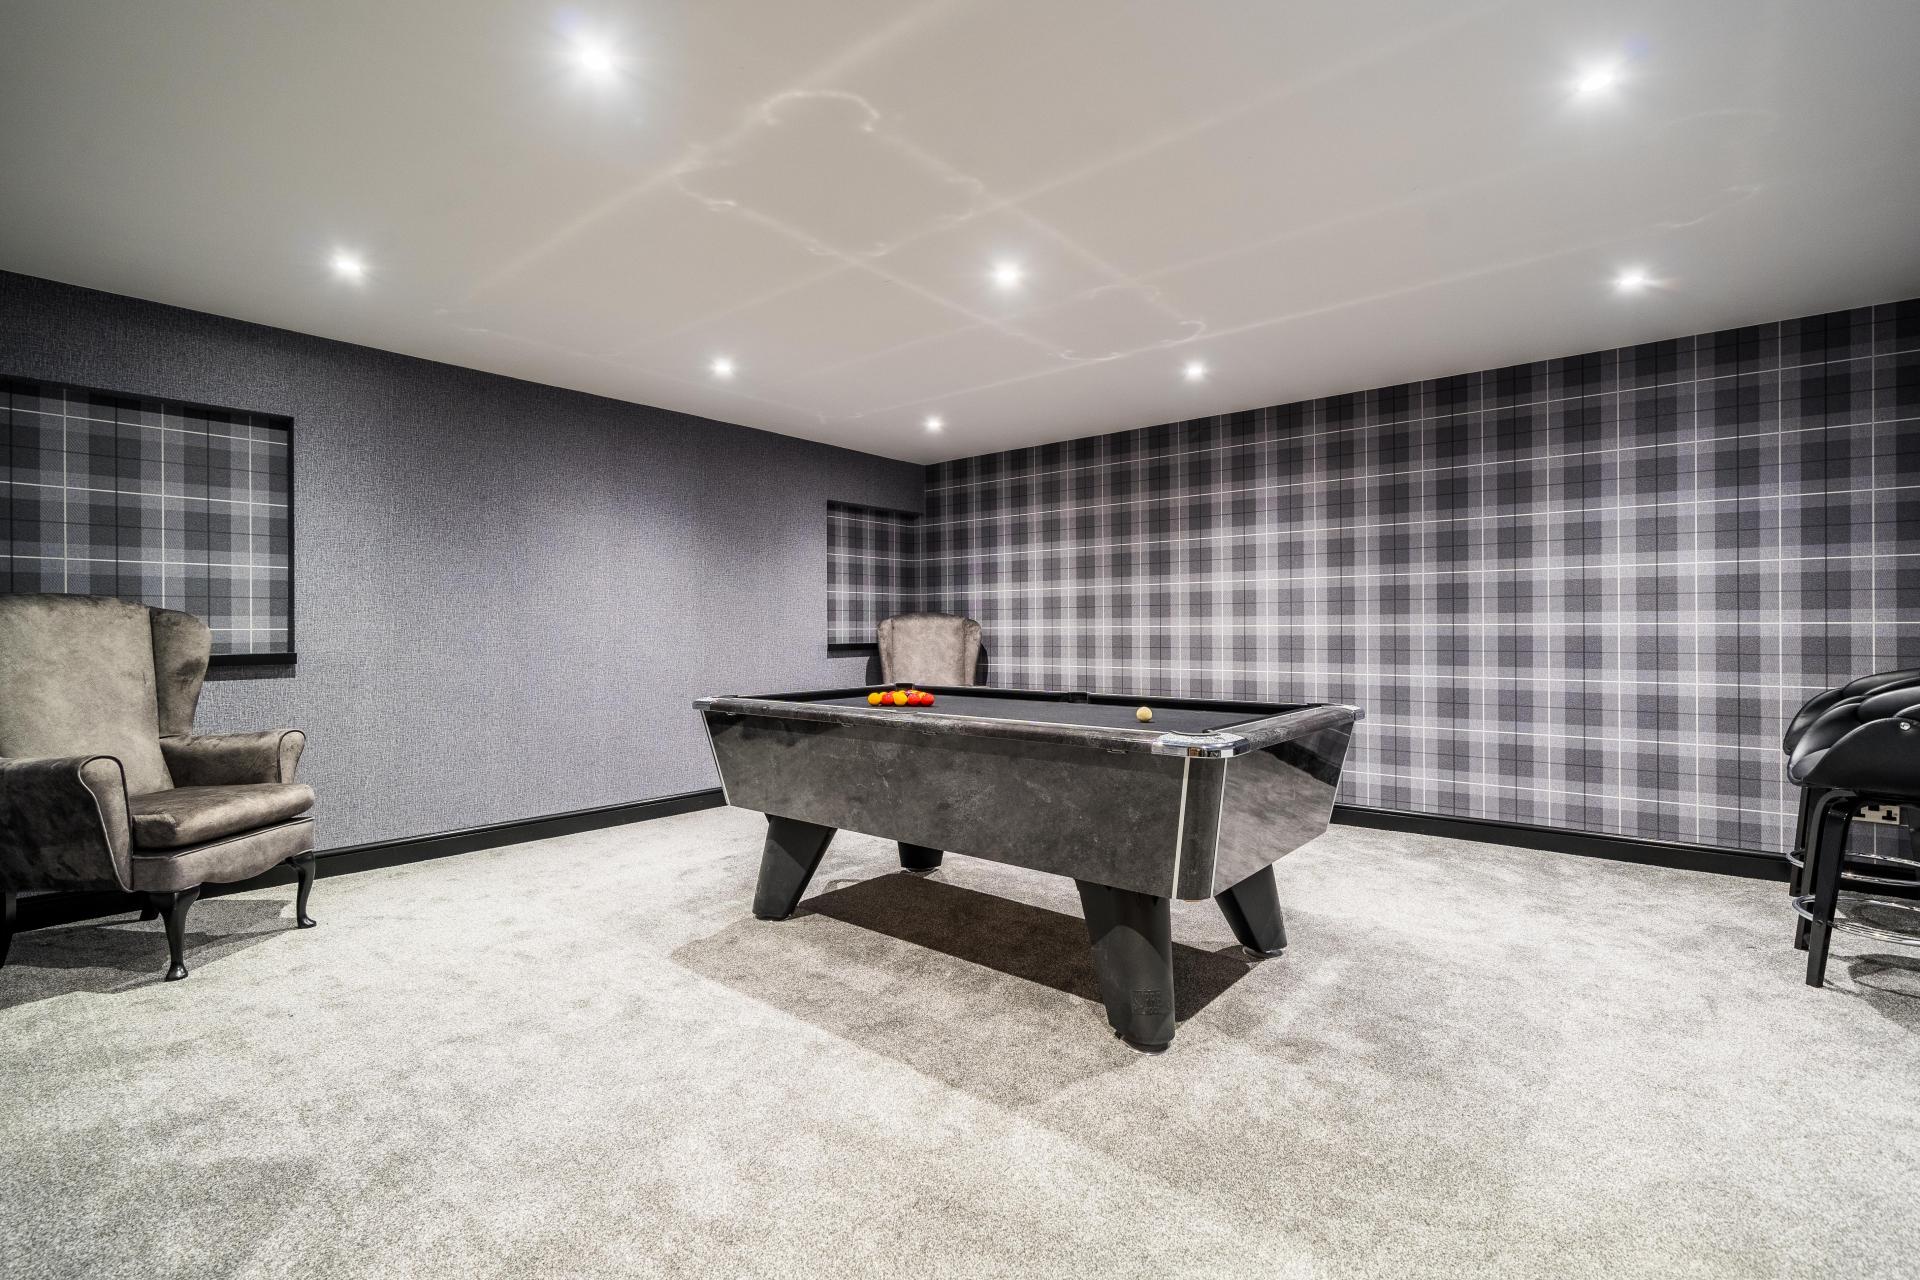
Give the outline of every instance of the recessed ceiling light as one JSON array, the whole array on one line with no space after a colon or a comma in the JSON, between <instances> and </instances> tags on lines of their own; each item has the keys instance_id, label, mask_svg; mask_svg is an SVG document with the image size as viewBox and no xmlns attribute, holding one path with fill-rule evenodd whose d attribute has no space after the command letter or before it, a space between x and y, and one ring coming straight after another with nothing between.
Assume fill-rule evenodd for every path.
<instances>
[{"instance_id":1,"label":"recessed ceiling light","mask_svg":"<svg viewBox=\"0 0 1920 1280\"><path fill-rule=\"evenodd\" d=\"M568 49L568 58L582 78L596 84L609 84L618 79L624 61L616 45L602 37L580 34L571 39Z\"/></svg>"},{"instance_id":2,"label":"recessed ceiling light","mask_svg":"<svg viewBox=\"0 0 1920 1280\"><path fill-rule=\"evenodd\" d=\"M330 269L337 278L356 283L363 281L367 270L364 260L358 255L344 250L333 252L329 262Z\"/></svg>"},{"instance_id":3,"label":"recessed ceiling light","mask_svg":"<svg viewBox=\"0 0 1920 1280\"><path fill-rule=\"evenodd\" d=\"M712 360L709 367L712 374L716 377L724 379L731 378L735 372L735 363L730 357L720 356Z\"/></svg>"},{"instance_id":4,"label":"recessed ceiling light","mask_svg":"<svg viewBox=\"0 0 1920 1280\"><path fill-rule=\"evenodd\" d=\"M1183 370L1183 377L1190 382L1196 382L1204 380L1208 372L1207 367L1202 361L1194 360L1186 363Z\"/></svg>"},{"instance_id":5,"label":"recessed ceiling light","mask_svg":"<svg viewBox=\"0 0 1920 1280\"><path fill-rule=\"evenodd\" d=\"M1616 291L1623 293L1636 293L1644 290L1653 284L1654 280L1646 270L1637 267L1623 270L1616 276L1613 282Z\"/></svg>"},{"instance_id":6,"label":"recessed ceiling light","mask_svg":"<svg viewBox=\"0 0 1920 1280\"><path fill-rule=\"evenodd\" d=\"M928 415L925 420L925 429L931 432L937 432L942 430L944 426L944 421L939 415Z\"/></svg>"},{"instance_id":7,"label":"recessed ceiling light","mask_svg":"<svg viewBox=\"0 0 1920 1280\"><path fill-rule=\"evenodd\" d=\"M1624 68L1617 62L1593 65L1580 74L1573 83L1573 90L1576 96L1584 98L1595 98L1606 94L1618 86L1624 77Z\"/></svg>"},{"instance_id":8,"label":"recessed ceiling light","mask_svg":"<svg viewBox=\"0 0 1920 1280\"><path fill-rule=\"evenodd\" d=\"M1025 274L1024 269L1017 263L1003 261L995 265L992 272L992 280L995 286L1002 289L1012 289L1017 287L1023 282Z\"/></svg>"}]
</instances>

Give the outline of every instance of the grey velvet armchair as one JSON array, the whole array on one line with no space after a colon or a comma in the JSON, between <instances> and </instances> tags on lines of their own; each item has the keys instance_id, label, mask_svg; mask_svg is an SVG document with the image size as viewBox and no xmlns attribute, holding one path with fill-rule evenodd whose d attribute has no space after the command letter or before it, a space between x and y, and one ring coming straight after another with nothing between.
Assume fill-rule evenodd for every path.
<instances>
[{"instance_id":1,"label":"grey velvet armchair","mask_svg":"<svg viewBox=\"0 0 1920 1280\"><path fill-rule=\"evenodd\" d=\"M971 618L931 613L908 613L885 618L878 626L877 643L884 681L939 686L973 686L982 643L982 626Z\"/></svg>"},{"instance_id":2,"label":"grey velvet armchair","mask_svg":"<svg viewBox=\"0 0 1920 1280\"><path fill-rule=\"evenodd\" d=\"M42 890L120 890L145 895L144 920L163 915L170 954L167 981L186 978L183 950L186 915L204 884L244 880L285 861L298 872L297 926L313 927L306 910L314 873L313 792L293 778L305 741L298 729L208 736L190 732L209 662L212 635L205 623L185 613L83 595L0 595L0 897L0 965L4 965L16 918L17 894Z\"/></svg>"}]
</instances>

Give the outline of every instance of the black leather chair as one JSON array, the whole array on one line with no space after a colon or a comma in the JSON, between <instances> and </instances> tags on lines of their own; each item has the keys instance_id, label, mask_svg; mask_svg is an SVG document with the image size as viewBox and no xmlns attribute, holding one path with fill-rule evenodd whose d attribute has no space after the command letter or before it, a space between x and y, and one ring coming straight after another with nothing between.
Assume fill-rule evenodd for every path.
<instances>
[{"instance_id":1,"label":"black leather chair","mask_svg":"<svg viewBox=\"0 0 1920 1280\"><path fill-rule=\"evenodd\" d=\"M1892 686L1920 684L1920 668L1906 668L1877 673L1857 678L1845 685L1823 691L1811 698L1796 712L1783 736L1783 750L1790 755L1806 730L1826 711L1839 701L1866 696Z\"/></svg>"},{"instance_id":2,"label":"black leather chair","mask_svg":"<svg viewBox=\"0 0 1920 1280\"><path fill-rule=\"evenodd\" d=\"M38 890L119 890L145 895L145 920L162 914L170 950L169 981L187 977L183 954L186 915L204 884L244 881L284 861L298 874L296 924L312 928L306 909L314 873L313 792L293 778L306 739L298 730L196 736L191 730L210 657L211 633L205 622L182 612L81 595L0 594L0 962L4 965L14 926L17 894Z\"/></svg>"},{"instance_id":3,"label":"black leather chair","mask_svg":"<svg viewBox=\"0 0 1920 1280\"><path fill-rule=\"evenodd\" d=\"M1907 687L1920 687L1920 668L1906 668L1868 675L1816 695L1803 704L1791 720L1783 736L1782 749L1789 761L1789 775L1791 779L1791 761L1801 740L1820 718L1840 703L1864 698L1885 690ZM1802 892L1804 864L1811 832L1810 827L1819 796L1817 790L1802 786L1794 842L1788 858L1793 868L1789 891L1796 895Z\"/></svg>"},{"instance_id":4,"label":"black leather chair","mask_svg":"<svg viewBox=\"0 0 1920 1280\"><path fill-rule=\"evenodd\" d=\"M1793 904L1804 925L1796 930L1796 943L1808 950L1807 983L1822 987L1832 931L1838 927L1894 942L1920 942L1920 935L1910 936L1836 921L1840 889L1868 884L1913 885L1913 879L1875 876L1847 866L1847 845L1854 821L1868 806L1920 806L1920 684L1897 684L1869 693L1834 700L1802 729L1790 759L1789 776L1811 797L1803 869ZM1884 870L1898 864L1919 871L1920 860L1881 856L1870 860ZM1880 903L1890 910L1913 911L1909 904Z\"/></svg>"}]
</instances>

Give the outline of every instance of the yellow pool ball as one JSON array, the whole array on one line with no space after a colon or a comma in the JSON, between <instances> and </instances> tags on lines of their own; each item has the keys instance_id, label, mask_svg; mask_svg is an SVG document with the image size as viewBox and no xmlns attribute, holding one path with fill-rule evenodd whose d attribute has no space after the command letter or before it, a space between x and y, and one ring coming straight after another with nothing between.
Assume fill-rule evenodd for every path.
<instances>
[{"instance_id":1,"label":"yellow pool ball","mask_svg":"<svg viewBox=\"0 0 1920 1280\"><path fill-rule=\"evenodd\" d=\"M870 705L877 706L881 704L884 695L878 691L869 693L867 700Z\"/></svg>"},{"instance_id":2,"label":"yellow pool ball","mask_svg":"<svg viewBox=\"0 0 1920 1280\"><path fill-rule=\"evenodd\" d=\"M1147 706L1140 706L1135 713L1136 719L1141 722L1148 722L1152 720L1153 716L1153 712L1151 708Z\"/></svg>"}]
</instances>

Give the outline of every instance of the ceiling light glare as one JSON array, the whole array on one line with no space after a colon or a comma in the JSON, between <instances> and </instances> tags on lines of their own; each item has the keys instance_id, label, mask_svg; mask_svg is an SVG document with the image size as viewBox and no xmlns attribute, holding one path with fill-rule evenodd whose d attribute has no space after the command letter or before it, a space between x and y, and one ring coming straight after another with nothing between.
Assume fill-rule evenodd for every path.
<instances>
[{"instance_id":1,"label":"ceiling light glare","mask_svg":"<svg viewBox=\"0 0 1920 1280\"><path fill-rule=\"evenodd\" d=\"M355 283L362 282L365 278L367 269L364 260L358 255L344 250L334 251L329 261L330 270L339 279Z\"/></svg>"},{"instance_id":2,"label":"ceiling light glare","mask_svg":"<svg viewBox=\"0 0 1920 1280\"><path fill-rule=\"evenodd\" d=\"M932 432L938 432L942 430L944 426L944 421L939 415L930 415L926 417L924 425L927 431Z\"/></svg>"},{"instance_id":3,"label":"ceiling light glare","mask_svg":"<svg viewBox=\"0 0 1920 1280\"><path fill-rule=\"evenodd\" d=\"M1203 381L1207 376L1208 370L1206 365L1201 361L1195 360L1186 363L1183 369L1183 375L1186 381L1193 382Z\"/></svg>"},{"instance_id":4,"label":"ceiling light glare","mask_svg":"<svg viewBox=\"0 0 1920 1280\"><path fill-rule=\"evenodd\" d=\"M1635 267L1622 270L1615 278L1613 282L1615 290L1620 293L1627 294L1642 292L1654 283L1652 276L1644 269Z\"/></svg>"},{"instance_id":5,"label":"ceiling light glare","mask_svg":"<svg viewBox=\"0 0 1920 1280\"><path fill-rule=\"evenodd\" d=\"M735 370L735 363L730 357L720 356L714 358L709 365L710 371L716 378L728 379L734 376Z\"/></svg>"},{"instance_id":6,"label":"ceiling light glare","mask_svg":"<svg viewBox=\"0 0 1920 1280\"><path fill-rule=\"evenodd\" d=\"M1590 66L1575 79L1572 86L1575 96L1585 99L1592 99L1605 96L1618 87L1624 78L1624 67L1616 61Z\"/></svg>"},{"instance_id":7,"label":"ceiling light glare","mask_svg":"<svg viewBox=\"0 0 1920 1280\"><path fill-rule=\"evenodd\" d=\"M618 49L603 37L581 34L573 37L568 46L568 59L582 79L597 85L609 85L618 80L624 61Z\"/></svg>"},{"instance_id":8,"label":"ceiling light glare","mask_svg":"<svg viewBox=\"0 0 1920 1280\"><path fill-rule=\"evenodd\" d=\"M1009 290L1019 287L1024 282L1025 274L1024 270L1019 264L1012 262L1000 262L995 265L992 271L992 282L998 289Z\"/></svg>"}]
</instances>

